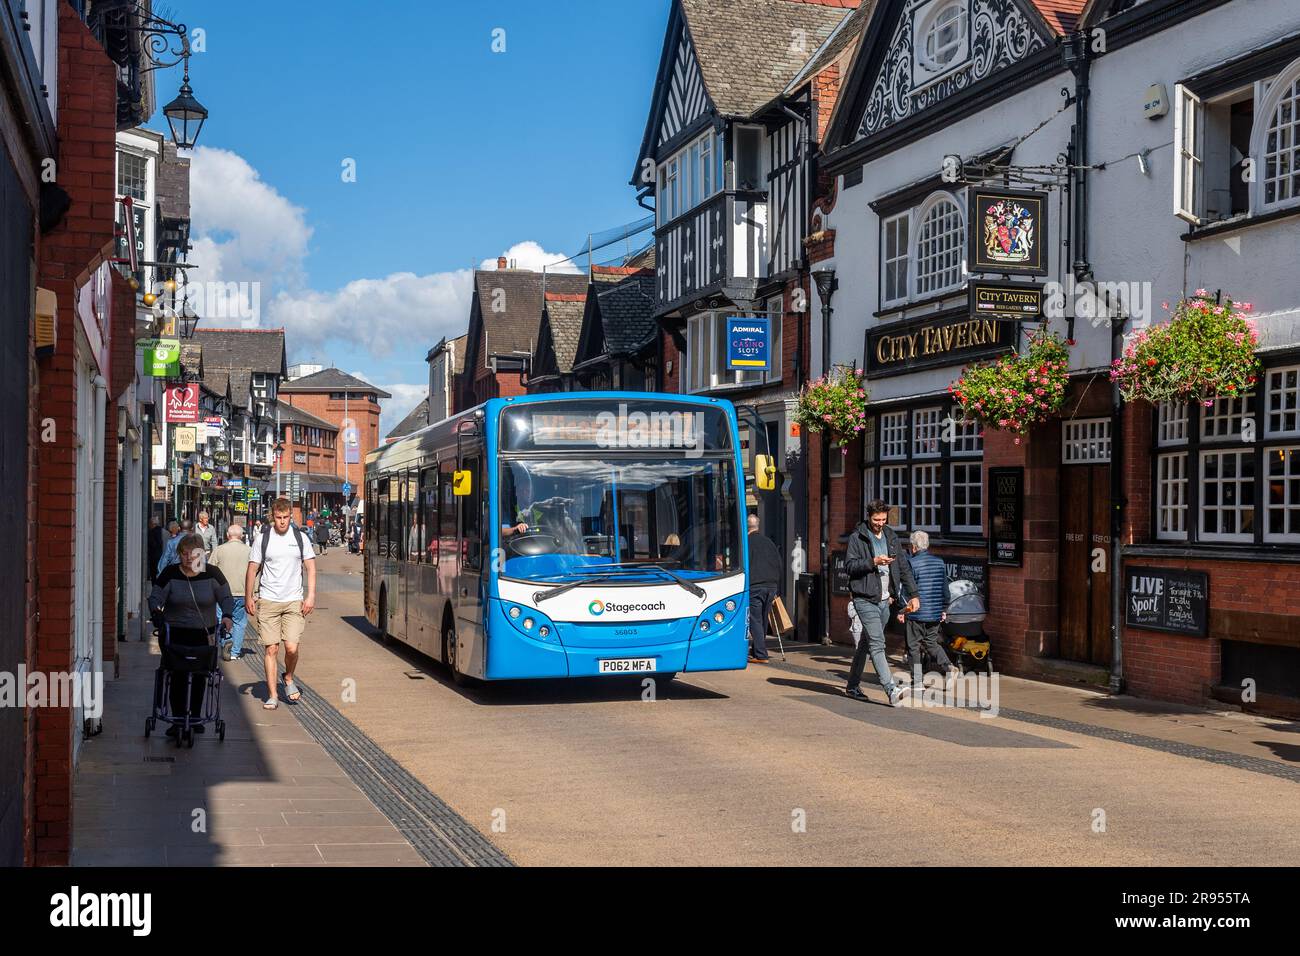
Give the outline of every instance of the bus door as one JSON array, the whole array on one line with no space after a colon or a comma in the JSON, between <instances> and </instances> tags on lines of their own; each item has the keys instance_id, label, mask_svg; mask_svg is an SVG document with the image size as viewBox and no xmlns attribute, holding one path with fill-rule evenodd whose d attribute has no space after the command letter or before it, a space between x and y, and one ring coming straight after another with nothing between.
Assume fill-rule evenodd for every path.
<instances>
[{"instance_id":1,"label":"bus door","mask_svg":"<svg viewBox=\"0 0 1300 956\"><path fill-rule=\"evenodd\" d=\"M483 632L483 580L486 563L489 559L486 515L489 491L486 479L484 447L480 434L472 433L458 436L457 458L459 470L470 473L469 493L457 497L459 517L459 571L456 584L458 653L457 659L460 671L473 677L484 674L486 645Z\"/></svg>"},{"instance_id":2,"label":"bus door","mask_svg":"<svg viewBox=\"0 0 1300 956\"><path fill-rule=\"evenodd\" d=\"M438 472L436 465L430 464L411 474L414 481L418 476L418 485L414 490L414 513L410 526L411 539L408 543L408 560L406 584L406 599L409 643L423 653L436 657L440 654L441 620L441 605L438 599L436 555L438 546L437 528Z\"/></svg>"}]
</instances>

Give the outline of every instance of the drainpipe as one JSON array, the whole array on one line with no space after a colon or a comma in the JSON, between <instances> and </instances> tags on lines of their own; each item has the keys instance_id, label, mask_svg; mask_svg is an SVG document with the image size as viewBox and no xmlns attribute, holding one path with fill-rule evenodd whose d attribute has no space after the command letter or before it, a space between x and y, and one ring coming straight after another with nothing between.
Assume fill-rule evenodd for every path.
<instances>
[{"instance_id":1,"label":"drainpipe","mask_svg":"<svg viewBox=\"0 0 1300 956\"><path fill-rule=\"evenodd\" d=\"M828 434L822 433L820 443L821 450L820 499L820 550L822 617L823 632L822 643L827 646L831 643L830 630L830 604L831 576L829 542L830 510L829 506L830 488L829 466L830 462L830 440ZM830 337L832 310L831 299L838 286L834 268L822 268L812 273L820 297L822 313L822 375L828 375L830 367Z\"/></svg>"},{"instance_id":2,"label":"drainpipe","mask_svg":"<svg viewBox=\"0 0 1300 956\"><path fill-rule=\"evenodd\" d=\"M104 470L107 464L108 444L105 439L107 391L107 381L101 374L92 378L94 410L94 431L89 438L91 450L99 449L99 453L90 455L94 469L91 478L90 520L92 539L90 550L91 606L89 615L90 635L88 679L93 682L95 673L103 671L104 584L104 563L105 545L103 534L105 508L104 497ZM86 717L86 709L83 704L83 735L90 738L102 731L102 719ZM93 545L96 538L99 543L98 549Z\"/></svg>"}]
</instances>

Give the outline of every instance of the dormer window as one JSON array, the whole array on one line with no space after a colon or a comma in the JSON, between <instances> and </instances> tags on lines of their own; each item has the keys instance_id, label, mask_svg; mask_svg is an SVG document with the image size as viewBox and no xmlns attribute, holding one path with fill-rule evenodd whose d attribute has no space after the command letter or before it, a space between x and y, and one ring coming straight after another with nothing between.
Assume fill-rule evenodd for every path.
<instances>
[{"instance_id":1,"label":"dormer window","mask_svg":"<svg viewBox=\"0 0 1300 956\"><path fill-rule=\"evenodd\" d=\"M918 88L944 75L967 61L969 54L969 22L966 0L935 0L919 9L915 13L913 88Z\"/></svg>"}]
</instances>

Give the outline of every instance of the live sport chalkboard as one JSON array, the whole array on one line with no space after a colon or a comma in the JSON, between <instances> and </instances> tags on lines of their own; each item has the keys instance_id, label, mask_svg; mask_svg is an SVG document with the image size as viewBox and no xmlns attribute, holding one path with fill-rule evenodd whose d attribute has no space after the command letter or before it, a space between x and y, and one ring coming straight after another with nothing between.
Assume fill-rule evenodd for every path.
<instances>
[{"instance_id":1,"label":"live sport chalkboard","mask_svg":"<svg viewBox=\"0 0 1300 956\"><path fill-rule=\"evenodd\" d=\"M948 583L961 580L971 582L976 586L976 590L987 600L989 595L987 566L985 562L972 558L940 556L944 562Z\"/></svg>"},{"instance_id":2,"label":"live sport chalkboard","mask_svg":"<svg viewBox=\"0 0 1300 956\"><path fill-rule=\"evenodd\" d=\"M846 550L831 552L831 585L832 593L850 595L850 579L846 567Z\"/></svg>"},{"instance_id":3,"label":"live sport chalkboard","mask_svg":"<svg viewBox=\"0 0 1300 956\"><path fill-rule=\"evenodd\" d=\"M1019 567L1022 563L1024 500L1024 467L1007 467L988 469L989 495L991 502L989 545L989 564L994 565Z\"/></svg>"},{"instance_id":4,"label":"live sport chalkboard","mask_svg":"<svg viewBox=\"0 0 1300 956\"><path fill-rule=\"evenodd\" d=\"M1208 636L1208 573L1202 572L1128 566L1125 577L1125 621L1128 626L1157 631L1203 637Z\"/></svg>"}]
</instances>

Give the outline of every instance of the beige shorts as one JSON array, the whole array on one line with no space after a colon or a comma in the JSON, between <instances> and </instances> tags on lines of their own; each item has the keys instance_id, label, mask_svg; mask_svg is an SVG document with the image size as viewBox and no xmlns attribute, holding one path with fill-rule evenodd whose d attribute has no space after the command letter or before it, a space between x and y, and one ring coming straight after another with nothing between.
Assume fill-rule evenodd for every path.
<instances>
[{"instance_id":1,"label":"beige shorts","mask_svg":"<svg viewBox=\"0 0 1300 956\"><path fill-rule=\"evenodd\" d=\"M302 601L280 602L257 600L257 624L259 643L265 647L283 643L287 645L298 645L305 630L305 619L302 613Z\"/></svg>"}]
</instances>

